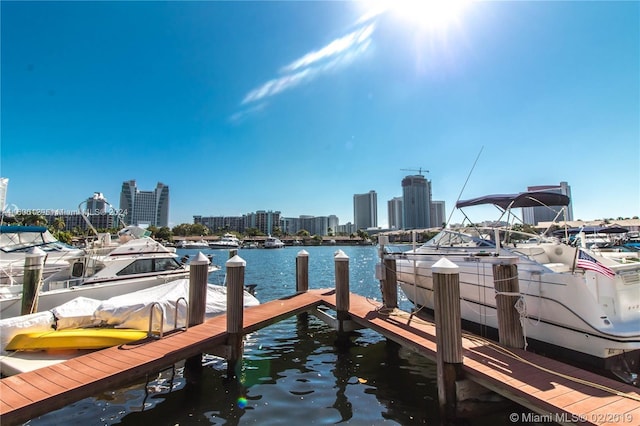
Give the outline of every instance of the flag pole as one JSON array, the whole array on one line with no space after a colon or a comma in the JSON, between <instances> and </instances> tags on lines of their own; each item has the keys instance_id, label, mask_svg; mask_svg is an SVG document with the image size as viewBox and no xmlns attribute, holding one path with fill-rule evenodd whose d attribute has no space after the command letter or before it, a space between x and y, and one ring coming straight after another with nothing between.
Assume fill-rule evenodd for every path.
<instances>
[{"instance_id":1,"label":"flag pole","mask_svg":"<svg viewBox=\"0 0 640 426\"><path fill-rule=\"evenodd\" d=\"M580 247L576 246L575 254L573 258L573 262L571 270L572 275L574 272L575 274L575 269L577 261L577 258L579 253Z\"/></svg>"}]
</instances>

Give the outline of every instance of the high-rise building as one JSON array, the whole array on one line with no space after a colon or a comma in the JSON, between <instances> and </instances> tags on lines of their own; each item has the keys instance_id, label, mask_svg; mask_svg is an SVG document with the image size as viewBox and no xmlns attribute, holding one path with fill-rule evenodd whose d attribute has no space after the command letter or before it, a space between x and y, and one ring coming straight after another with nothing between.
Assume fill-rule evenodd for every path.
<instances>
[{"instance_id":1,"label":"high-rise building","mask_svg":"<svg viewBox=\"0 0 640 426\"><path fill-rule=\"evenodd\" d=\"M159 227L168 226L169 206L169 187L159 182L158 183L155 190L149 191L142 191L137 188L135 179L123 182L120 198L120 210L123 214L125 223L129 225L151 225Z\"/></svg>"},{"instance_id":2,"label":"high-rise building","mask_svg":"<svg viewBox=\"0 0 640 426\"><path fill-rule=\"evenodd\" d=\"M102 214L106 213L107 203L102 194L97 192L93 196L87 199L85 205L86 203L85 212L88 214Z\"/></svg>"},{"instance_id":3,"label":"high-rise building","mask_svg":"<svg viewBox=\"0 0 640 426\"><path fill-rule=\"evenodd\" d=\"M328 227L327 231L328 233L330 229L331 234L335 235L337 233L337 229L339 225L339 218L335 215L329 215L328 218Z\"/></svg>"},{"instance_id":4,"label":"high-rise building","mask_svg":"<svg viewBox=\"0 0 640 426\"><path fill-rule=\"evenodd\" d=\"M311 235L329 235L329 229L335 235L336 232L339 225L339 221L338 217L334 215L326 216L320 216L302 215L297 218L293 218L281 217L280 220L282 232L292 235L296 234L302 230L306 230Z\"/></svg>"},{"instance_id":5,"label":"high-rise building","mask_svg":"<svg viewBox=\"0 0 640 426\"><path fill-rule=\"evenodd\" d=\"M0 210L4 212L6 200L6 196L8 184L9 179L0 177Z\"/></svg>"},{"instance_id":6,"label":"high-rise building","mask_svg":"<svg viewBox=\"0 0 640 426\"><path fill-rule=\"evenodd\" d=\"M431 221L431 227L443 227L447 220L445 210L445 201L438 201L432 200L431 203L430 217Z\"/></svg>"},{"instance_id":7,"label":"high-rise building","mask_svg":"<svg viewBox=\"0 0 640 426\"><path fill-rule=\"evenodd\" d=\"M422 175L407 176L402 180L403 198L403 209L404 213L403 217L404 225L403 229L425 229L431 227L430 211L431 209L431 191L430 182Z\"/></svg>"},{"instance_id":8,"label":"high-rise building","mask_svg":"<svg viewBox=\"0 0 640 426\"><path fill-rule=\"evenodd\" d=\"M246 216L209 216L193 215L193 224L201 224L208 227L212 233L216 233L233 231L241 233L245 231Z\"/></svg>"},{"instance_id":9,"label":"high-rise building","mask_svg":"<svg viewBox=\"0 0 640 426\"><path fill-rule=\"evenodd\" d=\"M523 220L525 224L536 225L541 222L549 222L554 220L562 208L562 206L539 206L535 207L529 207L523 208ZM542 191L559 193L568 196L570 200L571 200L571 189L567 182L560 182L560 185L551 185L529 186L526 191ZM566 209L566 218L561 215L557 220L563 220L572 221L573 219L572 202L570 201Z\"/></svg>"},{"instance_id":10,"label":"high-rise building","mask_svg":"<svg viewBox=\"0 0 640 426\"><path fill-rule=\"evenodd\" d=\"M395 197L388 201L388 225L390 229L403 229L403 197Z\"/></svg>"},{"instance_id":11,"label":"high-rise building","mask_svg":"<svg viewBox=\"0 0 640 426\"><path fill-rule=\"evenodd\" d=\"M246 220L245 224L247 228L255 228L264 234L271 235L276 227L280 228L280 219L281 211L267 211L259 210L254 213L249 213L245 216Z\"/></svg>"},{"instance_id":12,"label":"high-rise building","mask_svg":"<svg viewBox=\"0 0 640 426\"><path fill-rule=\"evenodd\" d=\"M354 204L354 218L355 226L357 230L377 227L377 195L375 191L372 190L365 194L355 194L353 198Z\"/></svg>"}]
</instances>

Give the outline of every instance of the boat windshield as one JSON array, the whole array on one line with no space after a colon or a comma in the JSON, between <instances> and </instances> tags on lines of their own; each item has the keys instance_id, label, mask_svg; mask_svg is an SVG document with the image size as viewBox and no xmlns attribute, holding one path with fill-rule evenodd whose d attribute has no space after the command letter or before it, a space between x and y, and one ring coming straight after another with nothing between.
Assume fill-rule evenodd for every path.
<instances>
[{"instance_id":1,"label":"boat windshield","mask_svg":"<svg viewBox=\"0 0 640 426\"><path fill-rule=\"evenodd\" d=\"M0 235L0 249L6 253L26 251L34 247L37 247L45 251L56 251L67 250L73 248L59 241L45 228L43 231L38 230L34 231L19 231L13 232L4 230Z\"/></svg>"},{"instance_id":2,"label":"boat windshield","mask_svg":"<svg viewBox=\"0 0 640 426\"><path fill-rule=\"evenodd\" d=\"M423 245L425 247L495 247L495 244L491 241L468 234L449 230L443 230L430 240Z\"/></svg>"}]
</instances>

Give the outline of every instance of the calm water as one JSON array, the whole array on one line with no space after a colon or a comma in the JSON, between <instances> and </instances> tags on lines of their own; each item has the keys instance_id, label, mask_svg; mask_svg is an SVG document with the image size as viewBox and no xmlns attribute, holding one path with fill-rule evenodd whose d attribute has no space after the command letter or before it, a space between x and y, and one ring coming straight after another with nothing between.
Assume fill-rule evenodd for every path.
<instances>
[{"instance_id":1,"label":"calm water","mask_svg":"<svg viewBox=\"0 0 640 426\"><path fill-rule=\"evenodd\" d=\"M205 355L201 375L185 374L182 364L167 369L145 380L138 381L125 388L112 390L78 402L29 422L33 425L101 425L120 424L187 425L196 424L229 425L250 424L267 425L292 424L407 425L440 423L438 415L435 365L419 355L401 348L369 330L361 330L352 337L353 346L339 351L335 345L336 332L310 315L308 322L300 322L295 318L288 319L247 336L241 373L237 380L228 380L225 360ZM309 253L310 288L334 287L334 268L333 253L339 248L350 257L350 288L352 292L380 300L379 284L374 275L377 253L376 247L304 247ZM257 297L264 302L295 293L295 261L299 246L273 250L239 250L239 255L246 260L245 284L258 284ZM490 415L476 416L465 421L470 425L514 424L508 421L510 412L524 410L514 407L498 406ZM214 263L223 265L228 258L227 250L206 250L206 254L214 254ZM411 305L399 294L400 307L408 311ZM224 272L210 278L212 282L223 282ZM191 250L179 250L179 254L196 254Z\"/></svg>"}]
</instances>

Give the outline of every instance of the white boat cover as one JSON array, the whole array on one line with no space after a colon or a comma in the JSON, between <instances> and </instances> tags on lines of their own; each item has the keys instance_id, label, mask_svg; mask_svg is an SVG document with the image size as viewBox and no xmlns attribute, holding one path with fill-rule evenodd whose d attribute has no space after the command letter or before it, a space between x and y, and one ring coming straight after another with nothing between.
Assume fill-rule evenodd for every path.
<instances>
[{"instance_id":1,"label":"white boat cover","mask_svg":"<svg viewBox=\"0 0 640 426\"><path fill-rule=\"evenodd\" d=\"M151 306L155 303L162 309L164 320L164 331L172 331L175 327L176 301L182 297L189 301L189 279L180 279L161 285L108 299L102 302L93 315L103 324L125 328L148 330ZM212 317L226 312L226 287L208 284L205 317ZM185 303L180 302L178 306L178 316L177 327L185 326L187 309ZM256 298L245 291L244 296L244 306L252 306L260 304ZM154 314L154 324L159 321L160 313L158 309ZM154 325L154 330L159 329Z\"/></svg>"},{"instance_id":2,"label":"white boat cover","mask_svg":"<svg viewBox=\"0 0 640 426\"><path fill-rule=\"evenodd\" d=\"M78 297L56 307L51 310L56 320L56 328L59 329L73 328L90 327L98 325L101 322L94 317L95 312L102 302L99 300L83 297Z\"/></svg>"},{"instance_id":3,"label":"white boat cover","mask_svg":"<svg viewBox=\"0 0 640 426\"><path fill-rule=\"evenodd\" d=\"M76 298L49 311L29 315L0 319L0 353L7 353L3 350L14 336L21 333L50 331L56 329L107 326L148 330L151 306L155 303L162 309L163 320L163 331L168 332L175 328L176 301L181 298L189 299L189 279L180 279L146 289L114 297L103 301L82 297ZM209 318L226 312L226 287L212 284L208 284L205 316ZM187 310L185 303L181 302L178 306L178 316L177 327L185 326ZM260 303L253 295L244 291L244 306L254 306ZM160 310L156 308L153 331L159 331Z\"/></svg>"}]
</instances>

